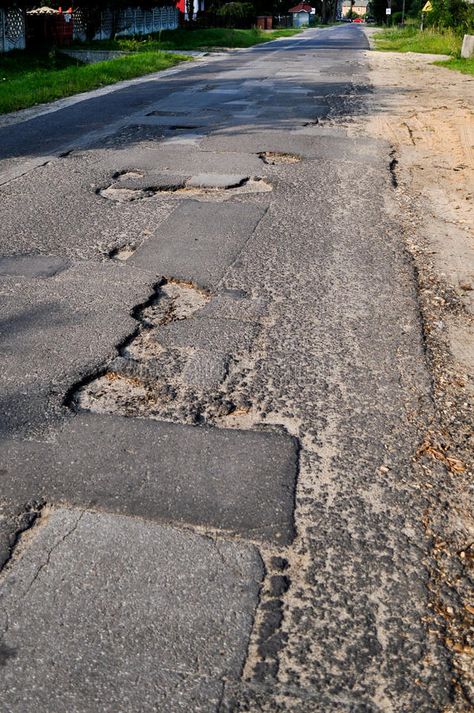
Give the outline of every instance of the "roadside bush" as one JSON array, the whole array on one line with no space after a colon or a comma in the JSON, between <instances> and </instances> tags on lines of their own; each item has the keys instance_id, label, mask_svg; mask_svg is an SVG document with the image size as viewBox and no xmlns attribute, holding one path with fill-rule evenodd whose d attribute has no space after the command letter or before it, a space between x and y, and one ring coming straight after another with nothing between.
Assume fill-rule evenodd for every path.
<instances>
[{"instance_id":1,"label":"roadside bush","mask_svg":"<svg viewBox=\"0 0 474 713\"><path fill-rule=\"evenodd\" d=\"M251 3L237 2L228 2L221 6L217 11L217 16L225 19L225 23L227 27L234 27L250 21L255 16L254 8Z\"/></svg>"},{"instance_id":2,"label":"roadside bush","mask_svg":"<svg viewBox=\"0 0 474 713\"><path fill-rule=\"evenodd\" d=\"M468 3L464 0L432 0L433 10L427 14L426 21L427 25L442 29L450 28L461 34L467 33L470 34L474 31L474 5Z\"/></svg>"}]
</instances>

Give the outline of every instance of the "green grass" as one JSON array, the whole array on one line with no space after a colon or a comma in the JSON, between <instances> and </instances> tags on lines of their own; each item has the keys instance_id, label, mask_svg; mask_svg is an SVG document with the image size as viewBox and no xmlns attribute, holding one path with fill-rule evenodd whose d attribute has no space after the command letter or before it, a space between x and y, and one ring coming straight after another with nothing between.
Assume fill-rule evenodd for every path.
<instances>
[{"instance_id":1,"label":"green grass","mask_svg":"<svg viewBox=\"0 0 474 713\"><path fill-rule=\"evenodd\" d=\"M410 52L451 55L451 59L433 62L438 66L443 66L453 70L472 75L474 74L474 59L460 59L460 54L462 42L462 36L449 30L442 31L431 29L421 31L416 27L412 25L404 28L388 28L374 35L377 50L387 51Z\"/></svg>"},{"instance_id":2,"label":"green grass","mask_svg":"<svg viewBox=\"0 0 474 713\"><path fill-rule=\"evenodd\" d=\"M207 50L213 48L244 48L283 37L289 37L302 31L294 28L269 31L264 31L257 29L236 29L212 28L199 30L170 30L145 38L119 38L112 40L95 41L84 43L78 43L74 46L78 49L116 50L141 52L161 50Z\"/></svg>"},{"instance_id":3,"label":"green grass","mask_svg":"<svg viewBox=\"0 0 474 713\"><path fill-rule=\"evenodd\" d=\"M459 71L466 74L474 75L474 58L467 59L459 58L454 58L447 61L438 61L434 63L439 66L443 66L456 71Z\"/></svg>"},{"instance_id":4,"label":"green grass","mask_svg":"<svg viewBox=\"0 0 474 713\"><path fill-rule=\"evenodd\" d=\"M415 26L411 25L403 28L388 28L373 35L377 50L387 51L404 52L412 52L458 56L460 52L463 37L448 30L442 32L429 29L422 31Z\"/></svg>"},{"instance_id":5,"label":"green grass","mask_svg":"<svg viewBox=\"0 0 474 713\"><path fill-rule=\"evenodd\" d=\"M22 52L15 52L0 56L0 114L22 109L121 81L165 69L189 58L177 55L160 52L145 52L90 65L79 65L67 58L45 55L34 55Z\"/></svg>"},{"instance_id":6,"label":"green grass","mask_svg":"<svg viewBox=\"0 0 474 713\"><path fill-rule=\"evenodd\" d=\"M69 66L78 64L70 58L63 55L52 52L39 52L13 51L5 54L0 54L0 82L16 78L25 74L32 72L47 70L56 70L65 68Z\"/></svg>"}]
</instances>

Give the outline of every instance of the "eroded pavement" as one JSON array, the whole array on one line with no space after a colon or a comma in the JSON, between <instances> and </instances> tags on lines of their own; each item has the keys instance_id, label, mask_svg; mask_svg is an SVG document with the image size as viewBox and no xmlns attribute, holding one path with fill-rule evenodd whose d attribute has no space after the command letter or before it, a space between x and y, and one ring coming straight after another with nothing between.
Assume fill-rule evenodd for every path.
<instances>
[{"instance_id":1,"label":"eroded pavement","mask_svg":"<svg viewBox=\"0 0 474 713\"><path fill-rule=\"evenodd\" d=\"M423 516L438 491L422 482L411 461L433 411L413 267L403 241L401 220L387 207L393 188L391 145L378 138L350 136L344 122L365 110L369 94L365 35L356 26L309 31L298 37L215 58L1 129L1 223L2 477L0 698L6 711L72 711L448 711L454 695L450 657L429 588L431 541Z\"/></svg>"}]
</instances>

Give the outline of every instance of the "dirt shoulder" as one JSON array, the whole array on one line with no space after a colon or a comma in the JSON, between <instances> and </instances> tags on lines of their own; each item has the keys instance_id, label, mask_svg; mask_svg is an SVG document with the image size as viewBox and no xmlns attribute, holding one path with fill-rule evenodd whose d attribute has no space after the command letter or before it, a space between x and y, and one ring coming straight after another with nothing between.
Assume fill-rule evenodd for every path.
<instances>
[{"instance_id":1,"label":"dirt shoulder","mask_svg":"<svg viewBox=\"0 0 474 713\"><path fill-rule=\"evenodd\" d=\"M458 698L454 711L469 710L474 703L474 604L473 600L474 528L472 478L474 375L474 226L473 194L474 178L474 78L432 65L435 56L375 52L368 52L372 93L369 114L360 116L350 130L356 135L366 134L386 139L391 147L390 168L395 189L393 210L403 219L407 249L413 258L417 276L420 306L425 334L426 352L433 379L433 394L437 416L419 449L416 460L423 482L436 493L432 508L426 512L426 529L432 536L433 558L430 564L433 613L444 620L445 644L452 654L453 682Z\"/></svg>"}]
</instances>

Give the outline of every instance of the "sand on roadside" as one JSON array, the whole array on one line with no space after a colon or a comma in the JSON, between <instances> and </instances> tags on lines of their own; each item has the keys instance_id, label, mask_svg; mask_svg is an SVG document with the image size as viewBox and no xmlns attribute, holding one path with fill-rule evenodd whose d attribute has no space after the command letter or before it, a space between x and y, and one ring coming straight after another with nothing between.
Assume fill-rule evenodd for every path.
<instances>
[{"instance_id":1,"label":"sand on roadside","mask_svg":"<svg viewBox=\"0 0 474 713\"><path fill-rule=\"evenodd\" d=\"M368 113L362 113L346 127L352 135L367 135L384 139L389 143L388 164L394 187L392 211L402 221L407 249L414 262L427 357L433 378L433 396L437 416L415 456L416 465L426 477L426 486L439 488L438 506L426 513L426 529L433 539L433 559L430 574L433 612L444 619L445 644L452 654L453 682L457 698L452 711L467 711L474 702L474 603L472 599L472 583L474 575L474 497L473 492L474 408L474 78L433 64L440 56L416 54L368 51L369 79Z\"/></svg>"}]
</instances>

